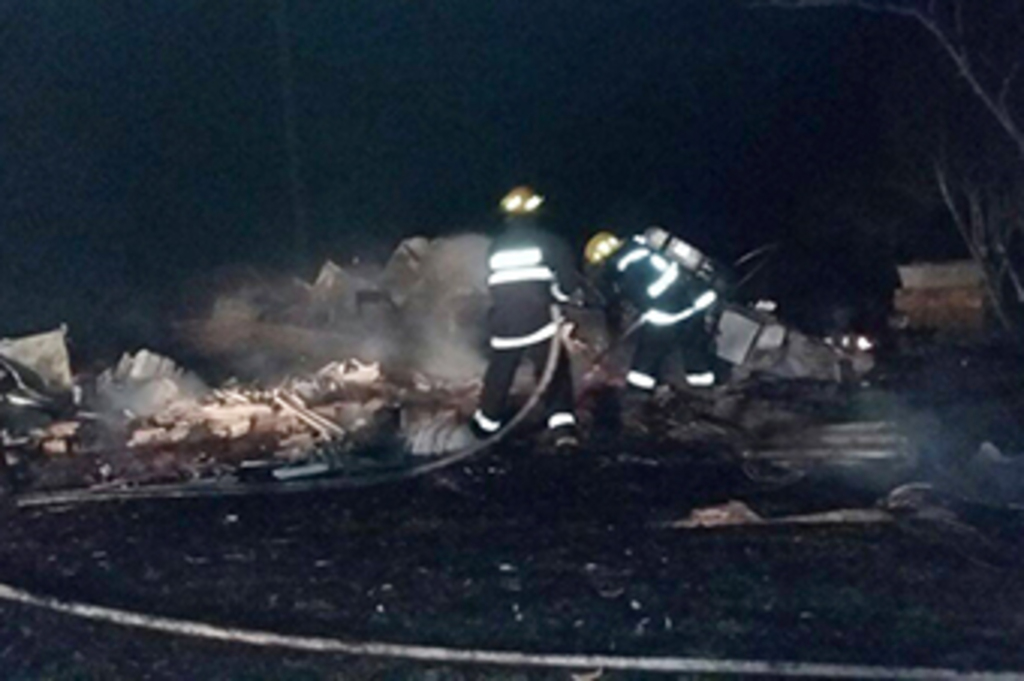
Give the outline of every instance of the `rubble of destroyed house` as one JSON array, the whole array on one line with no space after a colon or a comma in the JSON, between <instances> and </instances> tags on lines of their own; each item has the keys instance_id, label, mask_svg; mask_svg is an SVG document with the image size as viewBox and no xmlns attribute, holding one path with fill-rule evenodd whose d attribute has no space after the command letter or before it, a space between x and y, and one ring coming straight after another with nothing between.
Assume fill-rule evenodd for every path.
<instances>
[{"instance_id":1,"label":"rubble of destroyed house","mask_svg":"<svg viewBox=\"0 0 1024 681\"><path fill-rule=\"evenodd\" d=\"M7 465L31 489L134 487L147 484L236 479L243 473L271 466L278 481L331 472L357 472L437 457L470 444L462 427L475 407L485 362L485 321L489 302L483 265L488 242L484 236L466 235L440 239L413 238L402 241L385 264L342 266L328 260L312 281L251 278L213 291L211 301L192 318L175 323L176 339L189 357L222 368L216 382L148 349L128 349L120 360L95 376L76 375L67 347L68 328L0 342L4 449ZM771 311L732 303L716 319L717 354L731 369L731 380L708 396L687 391L684 382L658 396L654 411L623 414L623 438L656 440L664 445L713 443L715 452L776 473L827 462L893 459L904 465L912 458L904 438L885 422L837 423L847 384L859 381L873 366L868 349L836 347L786 326ZM596 429L604 400L621 385L630 347L613 342L601 311L569 307L566 344L576 376L584 430ZM534 386L525 372L516 393L525 399ZM529 427L513 437L532 438Z\"/></svg>"}]
</instances>

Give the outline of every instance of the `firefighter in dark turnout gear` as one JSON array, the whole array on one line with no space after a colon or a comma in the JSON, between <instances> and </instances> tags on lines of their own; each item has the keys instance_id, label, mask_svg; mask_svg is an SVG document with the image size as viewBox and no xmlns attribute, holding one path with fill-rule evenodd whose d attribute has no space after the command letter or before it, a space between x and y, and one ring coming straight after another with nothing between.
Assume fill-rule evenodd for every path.
<instances>
[{"instance_id":1,"label":"firefighter in dark turnout gear","mask_svg":"<svg viewBox=\"0 0 1024 681\"><path fill-rule=\"evenodd\" d=\"M473 416L471 427L478 437L489 437L500 429L509 392L520 361L525 357L531 361L538 379L544 366L552 336L558 333L559 325L553 314L553 306L569 300L568 293L574 272L572 253L562 240L536 226L534 215L544 199L528 188L520 187L509 193L501 203L505 215L505 228L492 243L488 256L488 285L492 298L492 307L489 314L490 352L479 407ZM572 380L569 359L563 350L545 396L547 428L553 432L555 447L570 447L578 445Z\"/></svg>"},{"instance_id":2,"label":"firefighter in dark turnout gear","mask_svg":"<svg viewBox=\"0 0 1024 681\"><path fill-rule=\"evenodd\" d=\"M599 233L588 242L585 255L591 265L600 266L601 286L613 296L625 299L641 312L642 325L638 332L637 348L626 381L634 389L650 393L657 387L663 362L674 348L682 348L687 383L692 387L705 388L715 385L713 340L707 328L706 315L718 300L716 268L709 258L685 242L657 227L652 227L624 242L609 232Z\"/></svg>"}]
</instances>

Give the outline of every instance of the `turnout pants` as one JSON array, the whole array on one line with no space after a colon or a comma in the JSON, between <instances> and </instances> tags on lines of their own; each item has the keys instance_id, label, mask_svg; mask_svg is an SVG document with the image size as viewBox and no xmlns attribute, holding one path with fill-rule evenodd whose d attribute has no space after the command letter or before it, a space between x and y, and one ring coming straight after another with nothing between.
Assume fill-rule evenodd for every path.
<instances>
[{"instance_id":1,"label":"turnout pants","mask_svg":"<svg viewBox=\"0 0 1024 681\"><path fill-rule=\"evenodd\" d=\"M714 384L714 360L710 337L705 327L704 314L672 325L659 326L648 323L641 328L630 374L627 379L631 386L645 390L652 390L656 387L660 373L669 354L677 347L681 348L687 381L691 386L706 387Z\"/></svg>"},{"instance_id":2,"label":"turnout pants","mask_svg":"<svg viewBox=\"0 0 1024 681\"><path fill-rule=\"evenodd\" d=\"M523 348L491 349L488 367L485 374L481 400L479 407L477 422L485 431L488 424L499 424L507 405L508 397L518 367L523 358L531 360L537 382L541 379L547 360L551 339L546 339ZM546 421L549 429L575 429L574 398L570 362L566 351L562 349L551 381L545 393Z\"/></svg>"}]
</instances>

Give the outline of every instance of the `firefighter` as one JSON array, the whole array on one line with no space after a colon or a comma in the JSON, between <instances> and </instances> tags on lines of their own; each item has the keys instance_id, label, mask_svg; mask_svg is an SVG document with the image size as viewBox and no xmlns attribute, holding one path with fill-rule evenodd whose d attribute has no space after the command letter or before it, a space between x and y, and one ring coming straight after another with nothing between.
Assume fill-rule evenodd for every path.
<instances>
[{"instance_id":1,"label":"firefighter","mask_svg":"<svg viewBox=\"0 0 1024 681\"><path fill-rule=\"evenodd\" d=\"M657 388L664 359L677 347L682 349L687 384L695 389L709 388L715 385L713 339L708 329L706 316L718 300L716 269L711 260L695 248L659 227L653 227L624 241L608 231L597 233L586 245L585 260L597 270L601 285L612 300L625 299L640 312L637 346L626 381L631 388L649 394Z\"/></svg>"},{"instance_id":2,"label":"firefighter","mask_svg":"<svg viewBox=\"0 0 1024 681\"><path fill-rule=\"evenodd\" d=\"M543 369L552 337L558 333L559 325L554 315L554 304L569 302L570 283L575 275L571 252L562 240L539 228L536 223L536 214L544 199L528 187L516 187L501 200L501 208L504 215L504 229L493 241L488 254L488 286L493 300L489 316L490 350L479 407L472 417L471 427L478 438L490 437L500 430L508 395L519 363L524 357L530 360L538 377ZM547 428L552 432L554 445L559 449L578 447L572 378L567 354L563 351L545 395Z\"/></svg>"}]
</instances>

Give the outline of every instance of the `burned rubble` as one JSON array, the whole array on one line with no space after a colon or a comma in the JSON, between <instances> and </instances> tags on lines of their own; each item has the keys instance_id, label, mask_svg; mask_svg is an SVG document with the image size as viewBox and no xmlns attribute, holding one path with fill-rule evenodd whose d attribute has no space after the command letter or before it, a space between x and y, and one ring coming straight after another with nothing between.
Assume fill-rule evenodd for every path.
<instances>
[{"instance_id":1,"label":"burned rubble","mask_svg":"<svg viewBox=\"0 0 1024 681\"><path fill-rule=\"evenodd\" d=\"M380 487L341 495L333 482L396 479L410 471L436 471L455 454L474 451L464 426L478 401L486 294L472 272L457 270L468 258L432 264L434 250L446 251L446 241L404 244L385 268L349 270L327 262L314 283L218 290L206 314L177 324L185 353L171 356L136 348L94 375L73 372L64 329L2 343L5 463L21 493L14 500L35 534L42 523L59 529L62 545L69 526L102 525L111 538L62 549L64 562L122 580L125 562L138 556L142 586L165 564L244 603L251 592L235 585L262 573L293 592L273 586L268 612L278 613L278 594L295 593L293 610L304 617L325 569L338 573L333 583L356 584L380 619L440 592L462 612L467 599L514 597L513 622L523 622L519 600L549 601L548 574L570 584L568 599L606 625L608 608L626 610L639 637L664 602L646 582L650 566L667 582L678 583L679 565L732 574L752 567L760 584L773 552L751 553L750 546L804 541L859 576L878 569L872 558L851 568L823 538L860 536L865 552L885 537L910 536L915 546L938 546L989 569L1013 565L1019 519L1005 520L1023 497L1019 462L990 443L939 475L922 464L918 443L894 409L871 407L872 384L911 380L870 373L872 353L804 335L765 310L732 303L716 321L717 354L732 368L729 380L712 391L690 390L679 366L643 409L618 398L632 347L606 326L603 311L568 307L563 346L572 359L587 450L571 462L545 455L533 428L514 428L498 454L448 468L415 490ZM433 572L439 535L456 542L443 555L499 560L495 592L487 591L479 565L463 564L452 573ZM197 522L182 523L173 498L325 490L332 494L197 502ZM162 503L93 505L90 512L62 514L81 502L157 498ZM326 519L341 528L338 542L308 541ZM532 400L535 382L524 371L515 396ZM714 558L700 567L690 553L706 541ZM365 618L358 594L342 626ZM196 356L223 368L221 375L192 368ZM892 570L906 571L906 552L899 552ZM584 580L597 599L572 589ZM724 555L719 542L736 544L736 553ZM427 625L409 618L420 635ZM693 585L682 593L689 608ZM551 613L567 612L559 600ZM532 618L541 609L523 605Z\"/></svg>"},{"instance_id":2,"label":"burned rubble","mask_svg":"<svg viewBox=\"0 0 1024 681\"><path fill-rule=\"evenodd\" d=\"M73 487L101 488L253 477L271 471L276 480L397 466L469 445L463 425L475 406L483 364L483 323L489 301L481 263L489 241L482 236L466 235L447 239L412 238L401 243L384 266L324 264L312 283L253 281L216 291L204 315L176 323L180 343L194 356L226 368L230 378L211 385L170 358L145 349L134 351L95 377L73 377L63 329L0 344L0 357L21 367L7 375L29 377L50 395L43 419L9 418L4 434L9 468L26 472L24 481L34 490ZM645 440L666 448L705 448L724 459L776 477L826 464L888 460L906 466L913 461L906 440L889 423L840 424L847 387L871 367L871 353L839 349L787 327L768 311L731 304L717 320L718 355L732 367L732 379L710 396L695 394L678 381L658 396L653 409L621 413L621 429L594 447L610 450ZM570 307L566 343L577 378L584 426L600 430L605 404L621 386L629 343L613 343L600 311ZM528 395L533 384L523 375L516 393ZM17 390L6 392L7 407L17 405Z\"/></svg>"}]
</instances>

